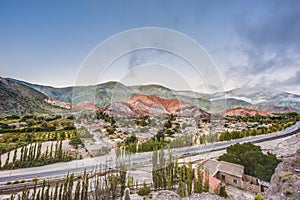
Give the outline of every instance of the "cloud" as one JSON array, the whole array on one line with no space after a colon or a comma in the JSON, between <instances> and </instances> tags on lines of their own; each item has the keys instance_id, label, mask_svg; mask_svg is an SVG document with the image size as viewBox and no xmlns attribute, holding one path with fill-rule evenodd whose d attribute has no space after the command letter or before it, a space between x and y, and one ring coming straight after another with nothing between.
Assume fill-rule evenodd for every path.
<instances>
[{"instance_id":1,"label":"cloud","mask_svg":"<svg viewBox=\"0 0 300 200\"><path fill-rule=\"evenodd\" d=\"M128 60L128 68L131 69L135 68L137 66L144 64L146 60L144 56L142 55L144 54L139 53L141 54L133 53L135 54L131 54L129 59Z\"/></svg>"},{"instance_id":2,"label":"cloud","mask_svg":"<svg viewBox=\"0 0 300 200\"><path fill-rule=\"evenodd\" d=\"M245 18L241 18L239 22L236 27L240 36L250 43L249 44L254 46L259 49L264 49L271 48L275 50L284 50L287 46L292 47L298 50L300 49L299 45L300 41L299 35L300 33L300 25L299 21L300 15L300 9L291 7L295 5L289 4L292 6L285 9L279 8L279 4L272 9L265 15L259 18L259 21L253 22L249 19Z\"/></svg>"},{"instance_id":3,"label":"cloud","mask_svg":"<svg viewBox=\"0 0 300 200\"><path fill-rule=\"evenodd\" d=\"M294 85L299 84L299 80L300 72L298 71L300 62L300 20L300 1L289 1L289 3L278 1L273 6L267 5L269 6L264 5L264 12L261 12L254 10L235 19L234 25L235 33L240 43L233 47L237 49L235 53L244 55L239 61L233 60L240 56L234 56L228 61L227 65L226 73L238 82L240 82L240 87L261 85L271 87L275 85L284 88Z\"/></svg>"},{"instance_id":4,"label":"cloud","mask_svg":"<svg viewBox=\"0 0 300 200\"><path fill-rule=\"evenodd\" d=\"M296 86L300 85L300 71L297 71L295 74L295 75L284 81L280 82L280 84L285 85L289 85L293 86L296 85Z\"/></svg>"}]
</instances>

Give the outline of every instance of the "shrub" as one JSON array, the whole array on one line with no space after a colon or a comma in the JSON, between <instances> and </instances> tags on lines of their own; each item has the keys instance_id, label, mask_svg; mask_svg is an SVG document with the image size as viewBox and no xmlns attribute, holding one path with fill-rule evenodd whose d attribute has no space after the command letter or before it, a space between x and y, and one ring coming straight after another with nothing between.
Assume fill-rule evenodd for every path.
<instances>
[{"instance_id":1,"label":"shrub","mask_svg":"<svg viewBox=\"0 0 300 200\"><path fill-rule=\"evenodd\" d=\"M37 182L39 180L36 176L35 178L32 178L32 182Z\"/></svg>"},{"instance_id":2,"label":"shrub","mask_svg":"<svg viewBox=\"0 0 300 200\"><path fill-rule=\"evenodd\" d=\"M291 174L293 173L289 172L286 172L285 175L285 179L288 180L291 178Z\"/></svg>"},{"instance_id":3,"label":"shrub","mask_svg":"<svg viewBox=\"0 0 300 200\"><path fill-rule=\"evenodd\" d=\"M257 194L255 197L255 200L265 200L265 199L261 194Z\"/></svg>"},{"instance_id":4,"label":"shrub","mask_svg":"<svg viewBox=\"0 0 300 200\"><path fill-rule=\"evenodd\" d=\"M150 187L147 186L145 182L144 183L144 184L142 188L140 188L139 192L138 190L138 195L143 196L145 196L149 194L150 192Z\"/></svg>"},{"instance_id":5,"label":"shrub","mask_svg":"<svg viewBox=\"0 0 300 200\"><path fill-rule=\"evenodd\" d=\"M293 195L293 191L292 191L288 189L287 191L286 189L286 195L288 196L289 195Z\"/></svg>"}]
</instances>

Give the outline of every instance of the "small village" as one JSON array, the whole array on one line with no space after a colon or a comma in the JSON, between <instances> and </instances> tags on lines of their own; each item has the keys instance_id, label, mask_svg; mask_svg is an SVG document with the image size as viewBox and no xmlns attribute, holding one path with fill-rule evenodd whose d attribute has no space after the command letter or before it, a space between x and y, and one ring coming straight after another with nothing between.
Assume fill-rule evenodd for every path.
<instances>
[{"instance_id":1,"label":"small village","mask_svg":"<svg viewBox=\"0 0 300 200\"><path fill-rule=\"evenodd\" d=\"M21 118L17 116L2 119L2 130L4 134L0 139L4 140L9 133L5 131L16 131L26 135L26 130L35 131L28 134L35 136L35 140L42 140L42 143L28 144L28 146L1 155L2 169L12 169L16 167L21 167L38 162L53 163L62 161L66 162L74 160L83 161L94 157L103 161L107 159L113 162L126 162L140 156L153 155L148 165L140 165L130 164L126 170L126 184L132 199L140 199L149 198L157 192L166 189L182 198L195 194L208 192L214 195L219 195L223 197L231 196L236 192L244 193L251 197L264 193L268 189L270 179L276 166L280 162L276 155L263 153L258 147L250 143L246 143L245 146L238 144L232 146L232 150L224 150L222 154L203 156L195 154L184 154L180 157L172 155L172 151L183 150L196 147L200 149L223 141L230 140L234 137L240 138L272 133L294 125L300 116L292 114L278 115L277 117L251 116L242 117L226 116L220 119L203 120L190 117L179 117L175 115L160 117L143 116L136 118L127 118L113 117L101 112L80 111L72 115L46 117L42 116L26 116ZM239 154L245 158L252 158L240 164L235 163L231 156L239 156ZM104 168L105 176L111 177L112 173L119 177L122 173L118 167L116 172L108 172ZM271 166L264 164L265 166L258 164L259 168L253 166L249 169L252 162L263 163L270 162ZM32 152L36 148L40 149L39 155L33 157L26 152ZM166 159L162 160L160 155L168 149L170 155L165 155ZM95 175L89 174L91 185ZM250 160L259 155L262 160ZM54 138L62 139L55 143ZM249 151L255 154L246 156ZM241 153L235 155L234 150ZM135 173L142 169L141 173ZM22 137L17 139L22 141ZM8 156L13 154L13 158ZM30 162L31 158L35 162ZM157 158L153 157L156 153Z\"/></svg>"}]
</instances>

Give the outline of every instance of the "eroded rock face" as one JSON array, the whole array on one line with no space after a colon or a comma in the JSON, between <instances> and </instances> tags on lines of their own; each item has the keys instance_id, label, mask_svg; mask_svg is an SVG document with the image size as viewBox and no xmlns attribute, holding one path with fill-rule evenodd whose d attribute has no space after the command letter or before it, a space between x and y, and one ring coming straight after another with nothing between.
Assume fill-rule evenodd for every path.
<instances>
[{"instance_id":1,"label":"eroded rock face","mask_svg":"<svg viewBox=\"0 0 300 200\"><path fill-rule=\"evenodd\" d=\"M248 116L252 116L259 115L269 117L267 116L272 116L274 115L266 112L265 112L257 110L244 108L239 107L235 108L229 109L223 112L222 114L225 116L244 116L242 117Z\"/></svg>"},{"instance_id":2,"label":"eroded rock face","mask_svg":"<svg viewBox=\"0 0 300 200\"><path fill-rule=\"evenodd\" d=\"M300 114L300 110L296 108L289 106L283 106L267 105L259 105L261 106L255 105L251 105L250 108L255 109L257 109L265 112L272 113L283 113L292 112L296 112Z\"/></svg>"},{"instance_id":3,"label":"eroded rock face","mask_svg":"<svg viewBox=\"0 0 300 200\"><path fill-rule=\"evenodd\" d=\"M272 177L270 183L270 187L266 192L264 195L267 199L279 200L288 199L299 199L300 197L300 149L298 149L294 155L289 157L283 158L283 162L279 164L275 170L275 172Z\"/></svg>"},{"instance_id":4,"label":"eroded rock face","mask_svg":"<svg viewBox=\"0 0 300 200\"><path fill-rule=\"evenodd\" d=\"M98 111L99 110L98 106L91 102L85 101L84 102L80 102L76 105L75 109L84 110Z\"/></svg>"},{"instance_id":5,"label":"eroded rock face","mask_svg":"<svg viewBox=\"0 0 300 200\"><path fill-rule=\"evenodd\" d=\"M131 98L128 102L124 103L113 103L103 108L102 111L110 115L117 116L121 115L124 116L132 117L148 115L151 116L166 116L170 114L175 114L179 116L210 119L210 114L206 112L197 106L190 103L172 99L166 99L158 97L153 95L148 95L140 94Z\"/></svg>"}]
</instances>

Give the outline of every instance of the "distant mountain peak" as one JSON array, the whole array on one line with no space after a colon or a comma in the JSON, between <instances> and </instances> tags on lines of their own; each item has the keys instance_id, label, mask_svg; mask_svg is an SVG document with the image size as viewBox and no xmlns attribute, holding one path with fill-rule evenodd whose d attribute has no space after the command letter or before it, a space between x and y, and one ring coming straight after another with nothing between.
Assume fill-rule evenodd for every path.
<instances>
[{"instance_id":1,"label":"distant mountain peak","mask_svg":"<svg viewBox=\"0 0 300 200\"><path fill-rule=\"evenodd\" d=\"M210 118L210 114L206 112L197 106L187 102L180 101L176 99L169 99L163 98L153 95L138 94L127 101L129 102L122 103L118 102L110 104L104 107L102 111L110 115L114 115L139 116L147 115L154 116L165 116L170 114L174 114L178 116L184 116L206 118Z\"/></svg>"},{"instance_id":2,"label":"distant mountain peak","mask_svg":"<svg viewBox=\"0 0 300 200\"><path fill-rule=\"evenodd\" d=\"M235 107L237 108L233 108L225 110L222 114L225 116L242 116L244 117L249 116L253 116L257 115L269 117L271 116L275 116L273 114L262 111L257 110L253 109L244 108L240 107Z\"/></svg>"}]
</instances>

